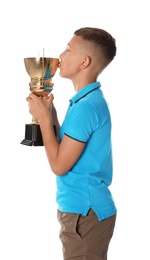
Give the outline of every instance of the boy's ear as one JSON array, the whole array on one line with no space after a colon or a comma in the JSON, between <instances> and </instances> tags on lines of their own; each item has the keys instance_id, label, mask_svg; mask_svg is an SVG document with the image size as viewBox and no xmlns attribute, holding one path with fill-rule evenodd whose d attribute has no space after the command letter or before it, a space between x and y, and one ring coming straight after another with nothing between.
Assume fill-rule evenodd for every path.
<instances>
[{"instance_id":1,"label":"boy's ear","mask_svg":"<svg viewBox=\"0 0 150 260\"><path fill-rule=\"evenodd\" d=\"M81 66L82 69L83 67L83 69L88 67L91 63L91 57L89 56L84 56Z\"/></svg>"}]
</instances>

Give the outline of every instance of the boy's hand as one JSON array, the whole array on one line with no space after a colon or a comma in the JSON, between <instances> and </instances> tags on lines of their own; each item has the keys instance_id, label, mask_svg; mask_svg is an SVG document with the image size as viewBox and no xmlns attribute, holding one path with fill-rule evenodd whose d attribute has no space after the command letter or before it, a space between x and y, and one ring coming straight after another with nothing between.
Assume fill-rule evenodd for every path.
<instances>
[{"instance_id":1,"label":"boy's hand","mask_svg":"<svg viewBox=\"0 0 150 260\"><path fill-rule=\"evenodd\" d=\"M53 94L49 94L48 96L45 96L41 98L32 93L30 93L28 97L26 99L27 102L29 102L29 111L32 115L33 116L39 120L39 121L44 119L42 118L50 117L50 111L54 97Z\"/></svg>"}]
</instances>

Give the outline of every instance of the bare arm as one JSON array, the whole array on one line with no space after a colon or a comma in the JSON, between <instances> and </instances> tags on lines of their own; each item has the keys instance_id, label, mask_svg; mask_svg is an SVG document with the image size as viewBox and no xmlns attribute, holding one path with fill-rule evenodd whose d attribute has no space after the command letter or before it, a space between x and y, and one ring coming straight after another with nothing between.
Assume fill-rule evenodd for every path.
<instances>
[{"instance_id":1,"label":"bare arm","mask_svg":"<svg viewBox=\"0 0 150 260\"><path fill-rule=\"evenodd\" d=\"M84 149L85 145L85 143L80 142L69 137L65 135L64 136L61 142L62 143L59 143L55 135L53 128L53 119L52 114L49 113L50 106L52 105L53 97L53 95L50 95L48 99L46 100L39 99L38 97L31 93L27 99L26 99L30 104L30 109L29 110L32 115L36 117L39 121L44 143L45 149L50 166L52 170L55 174L60 176L61 175L65 174L67 171L71 169L82 153Z\"/></svg>"}]
</instances>

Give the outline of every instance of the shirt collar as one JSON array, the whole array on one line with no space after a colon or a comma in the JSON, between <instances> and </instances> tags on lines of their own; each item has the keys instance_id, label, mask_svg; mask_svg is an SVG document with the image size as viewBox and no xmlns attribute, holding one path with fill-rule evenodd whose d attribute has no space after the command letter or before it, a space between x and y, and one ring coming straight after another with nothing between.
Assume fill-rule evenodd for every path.
<instances>
[{"instance_id":1,"label":"shirt collar","mask_svg":"<svg viewBox=\"0 0 150 260\"><path fill-rule=\"evenodd\" d=\"M95 82L90 84L89 84L82 89L69 100L71 106L73 103L79 102L77 101L82 98L90 92L100 87L101 87L101 86L100 82Z\"/></svg>"}]
</instances>

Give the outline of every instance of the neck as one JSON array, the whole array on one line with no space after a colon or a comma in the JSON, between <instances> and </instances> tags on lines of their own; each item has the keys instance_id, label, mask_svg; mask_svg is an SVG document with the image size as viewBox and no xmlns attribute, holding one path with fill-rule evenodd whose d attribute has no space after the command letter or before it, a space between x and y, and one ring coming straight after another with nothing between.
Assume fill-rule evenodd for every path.
<instances>
[{"instance_id":1,"label":"neck","mask_svg":"<svg viewBox=\"0 0 150 260\"><path fill-rule=\"evenodd\" d=\"M90 84L97 81L97 78L95 77L90 77L92 78L86 77L88 78L81 78L78 80L72 80L73 85L76 92L78 92L82 89L89 84Z\"/></svg>"}]
</instances>

